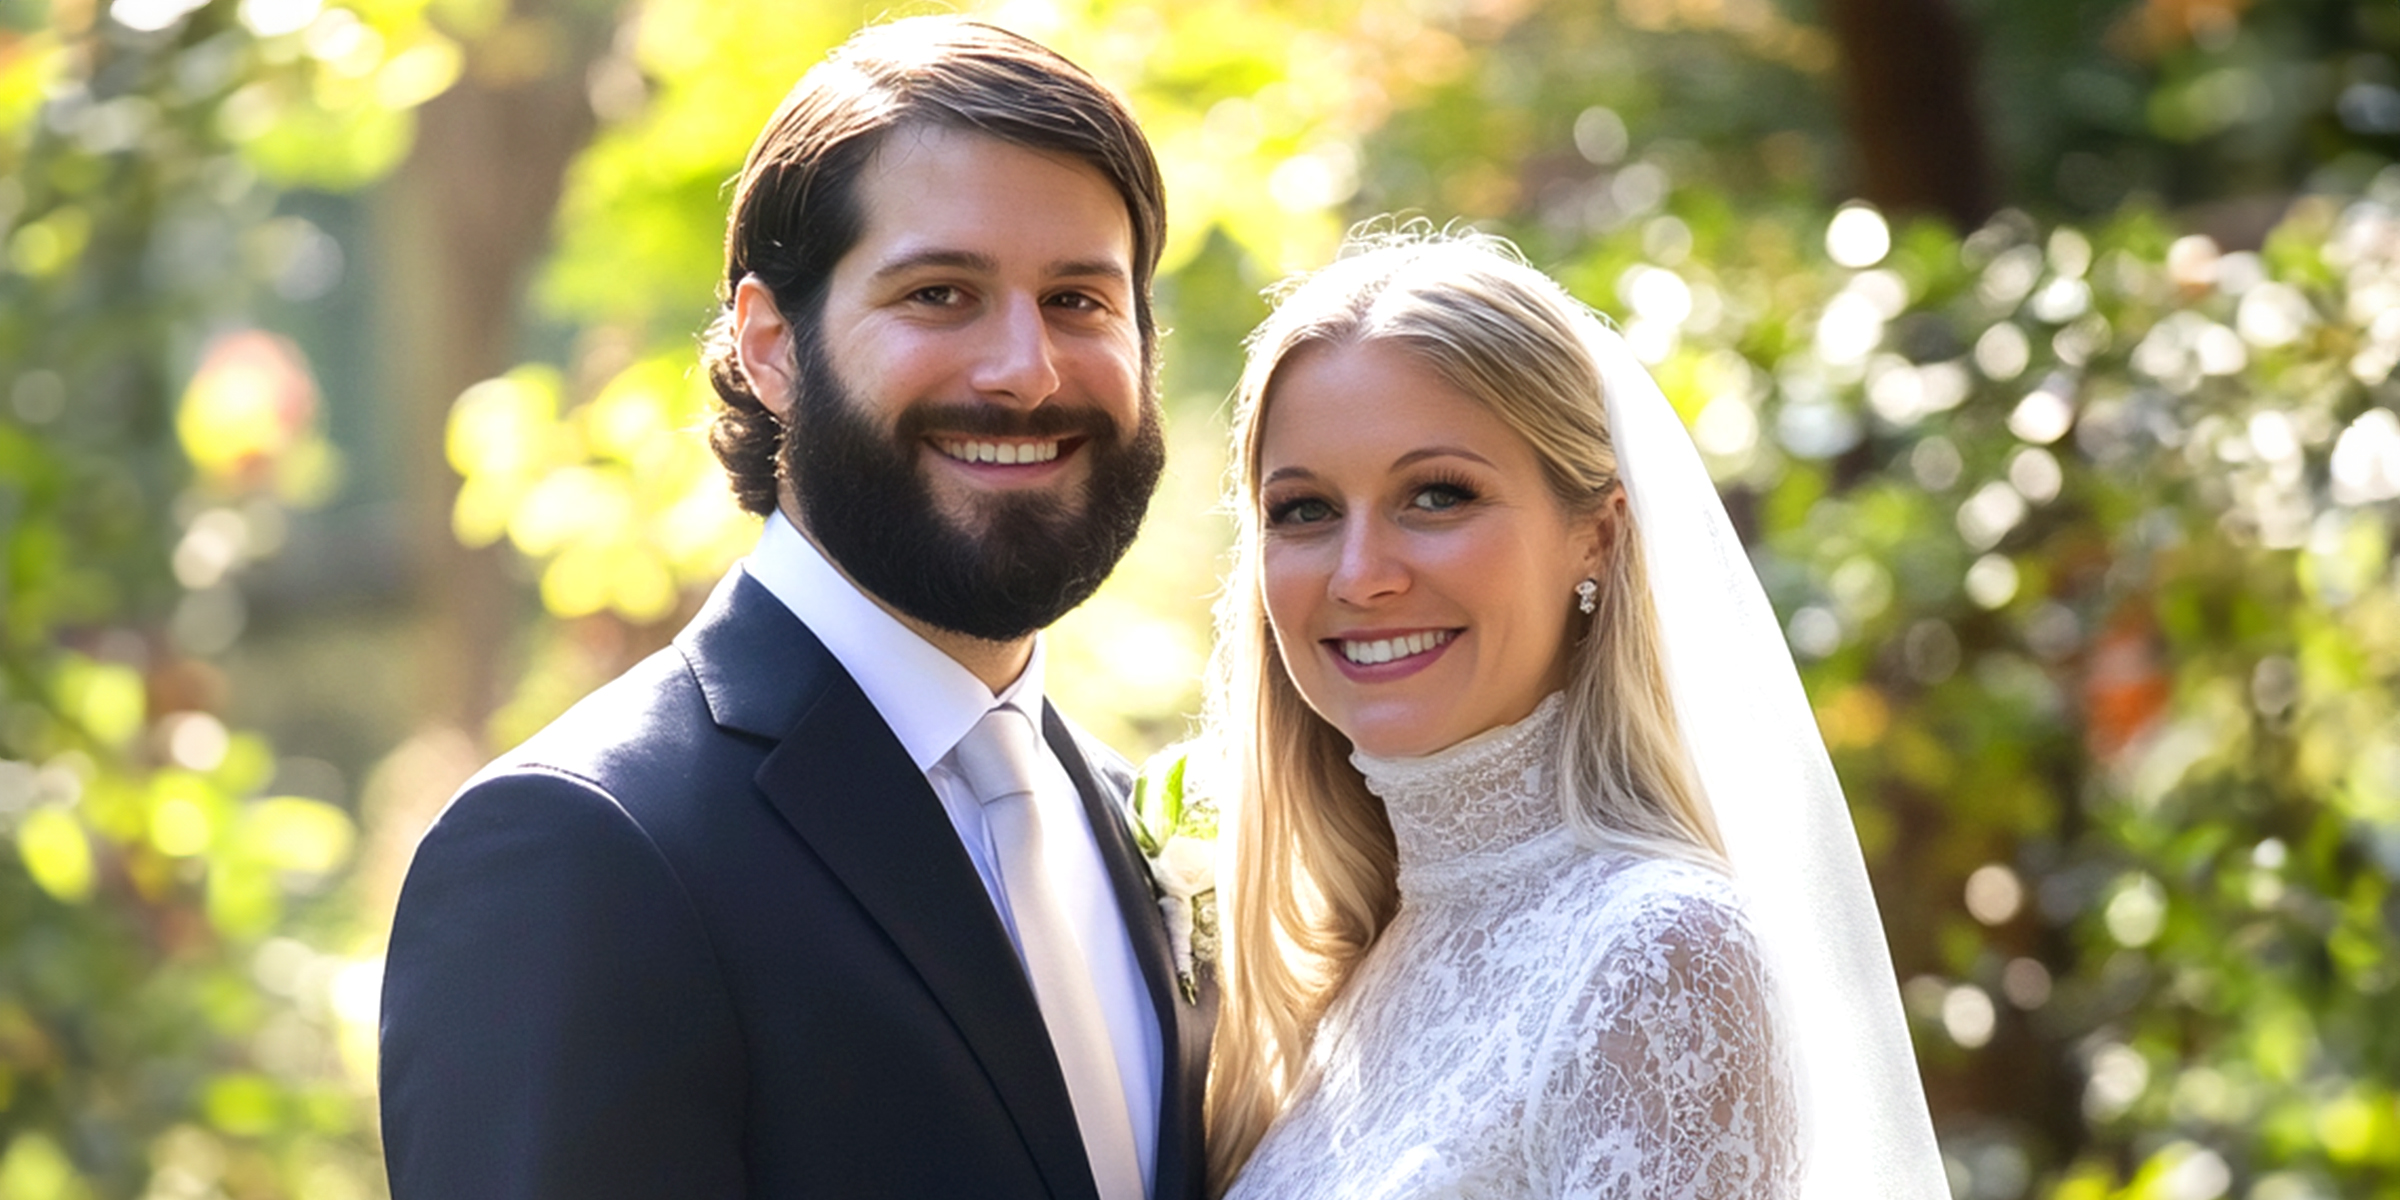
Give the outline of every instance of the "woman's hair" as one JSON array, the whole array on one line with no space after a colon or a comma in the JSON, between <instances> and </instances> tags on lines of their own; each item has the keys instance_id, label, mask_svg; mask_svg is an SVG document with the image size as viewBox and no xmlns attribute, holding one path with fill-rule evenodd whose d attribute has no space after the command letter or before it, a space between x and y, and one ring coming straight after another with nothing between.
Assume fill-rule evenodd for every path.
<instances>
[{"instance_id":1,"label":"woman's hair","mask_svg":"<svg viewBox=\"0 0 2400 1200\"><path fill-rule=\"evenodd\" d=\"M702 359L722 403L708 435L743 508L762 515L776 508L782 426L753 393L734 356L734 290L752 274L767 286L802 347L814 344L833 269L864 233L868 216L859 205L859 182L876 152L896 129L931 126L977 133L1014 145L1062 154L1088 165L1110 181L1126 205L1133 243L1133 291L1145 378L1155 371L1157 333L1150 293L1165 230L1163 183L1151 147L1126 105L1075 64L1029 38L980 22L948 16L922 16L868 26L801 77L755 141L734 186L717 316L703 337Z\"/></svg>"},{"instance_id":2,"label":"woman's hair","mask_svg":"<svg viewBox=\"0 0 2400 1200\"><path fill-rule=\"evenodd\" d=\"M1233 869L1218 890L1223 913L1222 1002L1207 1098L1211 1190L1226 1188L1298 1081L1319 1018L1397 909L1397 850L1386 813L1349 760L1350 741L1305 704L1280 656L1264 603L1258 494L1263 431L1281 367L1303 349L1377 343L1400 347L1451 387L1482 404L1529 443L1559 504L1576 517L1603 512L1619 484L1601 382L1589 343L1600 319L1500 240L1475 233L1433 232L1421 225L1355 235L1335 263L1288 286L1271 317L1253 334L1233 416L1232 498L1238 529L1231 580L1219 604L1207 716L1219 754ZM1583 844L1611 844L1723 866L1723 848L1702 788L1688 760L1669 694L1638 529L1620 504L1589 629L1570 646L1563 746L1554 771L1567 825ZM1373 421L1373 397L1359 396L1357 420Z\"/></svg>"}]
</instances>

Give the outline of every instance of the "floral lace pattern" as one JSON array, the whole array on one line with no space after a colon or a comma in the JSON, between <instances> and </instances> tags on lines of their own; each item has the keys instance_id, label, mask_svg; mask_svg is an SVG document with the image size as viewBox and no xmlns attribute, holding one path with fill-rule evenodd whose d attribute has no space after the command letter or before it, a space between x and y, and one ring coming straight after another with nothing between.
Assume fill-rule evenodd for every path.
<instances>
[{"instance_id":1,"label":"floral lace pattern","mask_svg":"<svg viewBox=\"0 0 2400 1200\"><path fill-rule=\"evenodd\" d=\"M1553 696L1526 719L1420 760L1354 759L1390 813L1401 853L1402 908L1322 1021L1300 1089L1231 1190L1230 1200L1361 1200L1408 1197L1604 1197L1613 1200L1785 1200L1799 1191L1799 1133L1791 1065L1775 1037L1769 971L1731 882L1702 866L1574 845L1548 781L1562 723L1561 701Z\"/></svg>"}]
</instances>

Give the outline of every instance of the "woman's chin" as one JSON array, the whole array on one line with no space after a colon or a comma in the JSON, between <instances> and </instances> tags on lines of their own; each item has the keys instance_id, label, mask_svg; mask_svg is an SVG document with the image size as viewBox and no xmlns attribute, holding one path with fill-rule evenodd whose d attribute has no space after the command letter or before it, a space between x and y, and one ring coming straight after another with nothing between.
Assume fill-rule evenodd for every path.
<instances>
[{"instance_id":1,"label":"woman's chin","mask_svg":"<svg viewBox=\"0 0 2400 1200\"><path fill-rule=\"evenodd\" d=\"M1436 714L1408 712L1363 714L1348 729L1336 724L1357 751L1377 758L1415 758L1436 753L1465 739L1472 731L1461 731L1448 727L1454 723L1440 720Z\"/></svg>"},{"instance_id":2,"label":"woman's chin","mask_svg":"<svg viewBox=\"0 0 2400 1200\"><path fill-rule=\"evenodd\" d=\"M1408 698L1390 697L1374 704L1355 704L1341 711L1318 710L1360 752L1379 758L1415 758L1436 754L1489 731L1524 720L1560 684L1546 679L1541 687L1524 689L1506 704L1494 704L1490 696L1462 696L1453 691Z\"/></svg>"}]
</instances>

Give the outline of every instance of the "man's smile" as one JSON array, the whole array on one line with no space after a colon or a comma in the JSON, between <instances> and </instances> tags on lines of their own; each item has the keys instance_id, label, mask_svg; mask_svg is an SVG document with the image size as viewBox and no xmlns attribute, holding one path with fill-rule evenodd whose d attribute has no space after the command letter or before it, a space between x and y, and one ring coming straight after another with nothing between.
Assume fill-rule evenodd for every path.
<instances>
[{"instance_id":1,"label":"man's smile","mask_svg":"<svg viewBox=\"0 0 2400 1200\"><path fill-rule=\"evenodd\" d=\"M937 437L931 440L936 449L949 458L967 463L1010 465L1049 462L1059 457L1064 446L1082 439L957 439Z\"/></svg>"}]
</instances>

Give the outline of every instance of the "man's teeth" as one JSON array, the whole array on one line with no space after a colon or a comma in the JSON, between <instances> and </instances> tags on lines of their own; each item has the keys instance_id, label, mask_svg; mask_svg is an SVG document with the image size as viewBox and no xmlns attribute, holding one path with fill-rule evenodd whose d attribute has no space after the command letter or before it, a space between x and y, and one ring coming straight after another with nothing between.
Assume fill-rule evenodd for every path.
<instances>
[{"instance_id":1,"label":"man's teeth","mask_svg":"<svg viewBox=\"0 0 2400 1200\"><path fill-rule=\"evenodd\" d=\"M1448 642L1455 635L1451 630L1423 632L1392 638L1363 641L1345 639L1340 642L1341 653L1350 662L1363 665L1379 664L1423 653Z\"/></svg>"},{"instance_id":2,"label":"man's teeth","mask_svg":"<svg viewBox=\"0 0 2400 1200\"><path fill-rule=\"evenodd\" d=\"M944 440L937 443L943 454L961 461L1010 465L1046 462L1058 457L1060 444L1056 441L1030 443Z\"/></svg>"}]
</instances>

